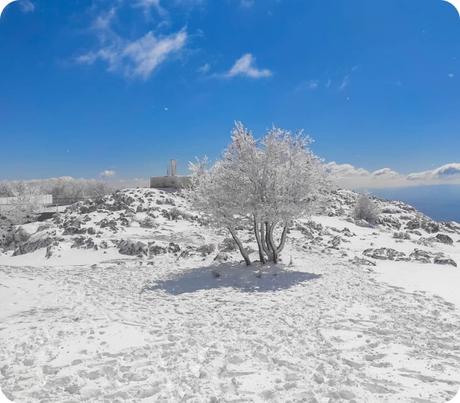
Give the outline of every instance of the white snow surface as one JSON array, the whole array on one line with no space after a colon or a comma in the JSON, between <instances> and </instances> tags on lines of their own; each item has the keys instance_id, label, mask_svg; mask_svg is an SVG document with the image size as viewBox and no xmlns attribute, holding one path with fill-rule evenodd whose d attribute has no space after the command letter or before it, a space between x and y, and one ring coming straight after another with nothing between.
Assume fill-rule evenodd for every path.
<instances>
[{"instance_id":1,"label":"white snow surface","mask_svg":"<svg viewBox=\"0 0 460 403\"><path fill-rule=\"evenodd\" d=\"M453 265L377 259L362 254L367 248L391 248L408 256L416 249L439 253L460 265L460 224L440 224L437 232L427 232L424 228L406 229L413 220L432 221L400 202L378 202L384 219L376 228L359 226L348 218L356 194L342 191L335 194L332 205L316 216L296 222L290 234L281 265L245 267L236 251L229 251L223 242L226 232L209 228L199 216L188 210L186 202L178 195L157 190L141 189L124 191L94 207L83 203L44 224L31 223L23 228L34 240L52 237L56 243L19 255L20 242L0 254L0 387L7 398L16 402L124 402L219 402L446 402L453 398L460 386L460 269ZM145 243L138 257L118 253L121 240ZM454 241L448 245L431 239L441 232ZM394 239L394 232L408 232L411 239ZM102 219L115 220L111 227L101 223ZM152 218L146 228L146 217Z\"/></svg>"}]
</instances>

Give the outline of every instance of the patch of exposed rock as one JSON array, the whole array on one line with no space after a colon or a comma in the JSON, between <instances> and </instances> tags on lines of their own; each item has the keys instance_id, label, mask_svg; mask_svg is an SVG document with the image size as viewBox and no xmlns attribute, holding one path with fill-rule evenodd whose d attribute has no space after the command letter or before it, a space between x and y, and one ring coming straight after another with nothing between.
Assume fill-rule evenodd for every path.
<instances>
[{"instance_id":1,"label":"patch of exposed rock","mask_svg":"<svg viewBox=\"0 0 460 403\"><path fill-rule=\"evenodd\" d=\"M457 267L457 263L453 259L446 255L442 253L434 253L424 250L416 249L408 256L403 252L397 251L391 248L381 248L375 249L369 248L362 253L367 257L379 260L406 261L415 261L423 263L432 263L442 265L449 265ZM359 261L354 262L359 264Z\"/></svg>"},{"instance_id":2,"label":"patch of exposed rock","mask_svg":"<svg viewBox=\"0 0 460 403\"><path fill-rule=\"evenodd\" d=\"M409 260L405 253L397 251L391 248L382 247L382 248L373 249L373 248L366 249L362 254L373 259L384 260L405 261Z\"/></svg>"}]
</instances>

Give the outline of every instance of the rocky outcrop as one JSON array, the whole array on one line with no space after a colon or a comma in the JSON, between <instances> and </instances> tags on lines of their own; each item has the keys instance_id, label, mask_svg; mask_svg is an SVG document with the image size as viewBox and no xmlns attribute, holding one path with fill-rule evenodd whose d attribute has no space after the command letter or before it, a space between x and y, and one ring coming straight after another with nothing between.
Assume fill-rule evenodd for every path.
<instances>
[{"instance_id":1,"label":"rocky outcrop","mask_svg":"<svg viewBox=\"0 0 460 403\"><path fill-rule=\"evenodd\" d=\"M433 254L429 252L419 249L414 249L414 250L409 256L411 260L415 260L420 262L423 263L431 263L431 262L433 258Z\"/></svg>"},{"instance_id":2,"label":"rocky outcrop","mask_svg":"<svg viewBox=\"0 0 460 403\"><path fill-rule=\"evenodd\" d=\"M418 249L414 249L414 250L409 257L413 260L423 263L432 263L442 265L449 265L457 267L457 263L453 259L446 255L442 253L434 253L424 250Z\"/></svg>"},{"instance_id":3,"label":"rocky outcrop","mask_svg":"<svg viewBox=\"0 0 460 403\"><path fill-rule=\"evenodd\" d=\"M196 249L197 252L201 254L203 257L208 255L214 252L216 248L214 244L204 244Z\"/></svg>"},{"instance_id":4,"label":"rocky outcrop","mask_svg":"<svg viewBox=\"0 0 460 403\"><path fill-rule=\"evenodd\" d=\"M368 257L380 260L408 261L409 260L405 253L397 251L391 248L387 248L383 247L383 248L374 249L370 248L365 250L363 254Z\"/></svg>"},{"instance_id":5,"label":"rocky outcrop","mask_svg":"<svg viewBox=\"0 0 460 403\"><path fill-rule=\"evenodd\" d=\"M431 234L436 233L440 231L440 225L432 220L415 218L411 220L406 223L406 228L410 230L421 229L422 229Z\"/></svg>"},{"instance_id":6,"label":"rocky outcrop","mask_svg":"<svg viewBox=\"0 0 460 403\"><path fill-rule=\"evenodd\" d=\"M456 267L457 267L457 263L452 259L448 257L444 256L436 256L434 259L433 263L441 265L450 265Z\"/></svg>"},{"instance_id":7,"label":"rocky outcrop","mask_svg":"<svg viewBox=\"0 0 460 403\"><path fill-rule=\"evenodd\" d=\"M64 239L56 236L56 231L43 231L35 234L29 237L26 241L19 244L14 251L13 256L16 256L34 252L35 251L42 248L47 248L51 245L57 245Z\"/></svg>"},{"instance_id":8,"label":"rocky outcrop","mask_svg":"<svg viewBox=\"0 0 460 403\"><path fill-rule=\"evenodd\" d=\"M143 242L139 241L123 240L119 243L118 247L118 251L120 254L132 256L141 256L148 255L149 251L148 245Z\"/></svg>"},{"instance_id":9,"label":"rocky outcrop","mask_svg":"<svg viewBox=\"0 0 460 403\"><path fill-rule=\"evenodd\" d=\"M424 250L416 249L408 256L402 252L400 252L390 248L381 248L377 249L367 249L362 253L368 257L379 260L409 261L415 261L423 263L432 263L442 265L449 265L457 267L456 262L448 256L442 253L434 253Z\"/></svg>"},{"instance_id":10,"label":"rocky outcrop","mask_svg":"<svg viewBox=\"0 0 460 403\"><path fill-rule=\"evenodd\" d=\"M449 245L453 245L454 241L453 240L450 236L444 234L438 233L434 238L435 241L445 244Z\"/></svg>"},{"instance_id":11,"label":"rocky outcrop","mask_svg":"<svg viewBox=\"0 0 460 403\"><path fill-rule=\"evenodd\" d=\"M410 233L402 231L400 232L394 232L393 234L393 238L401 240L410 240L411 238Z\"/></svg>"}]
</instances>

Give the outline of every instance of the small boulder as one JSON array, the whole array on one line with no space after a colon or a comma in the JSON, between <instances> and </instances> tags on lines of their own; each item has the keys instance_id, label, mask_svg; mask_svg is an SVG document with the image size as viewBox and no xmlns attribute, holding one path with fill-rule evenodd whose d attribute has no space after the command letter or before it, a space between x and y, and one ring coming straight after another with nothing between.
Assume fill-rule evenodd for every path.
<instances>
[{"instance_id":1,"label":"small boulder","mask_svg":"<svg viewBox=\"0 0 460 403\"><path fill-rule=\"evenodd\" d=\"M431 253L420 249L414 249L414 251L409 255L410 259L418 261L422 263L430 263L433 256Z\"/></svg>"},{"instance_id":2,"label":"small boulder","mask_svg":"<svg viewBox=\"0 0 460 403\"><path fill-rule=\"evenodd\" d=\"M411 238L409 233L407 232L402 231L400 232L395 232L393 233L393 237L394 239L405 240L410 240Z\"/></svg>"},{"instance_id":3,"label":"small boulder","mask_svg":"<svg viewBox=\"0 0 460 403\"><path fill-rule=\"evenodd\" d=\"M415 230L421 228L421 226L420 221L416 219L412 219L406 223L406 228L409 230Z\"/></svg>"},{"instance_id":4,"label":"small boulder","mask_svg":"<svg viewBox=\"0 0 460 403\"><path fill-rule=\"evenodd\" d=\"M366 249L363 253L365 256L381 260L386 260L405 261L410 260L406 257L405 253L397 251L391 248L387 248L383 247L384 248L372 249L373 248Z\"/></svg>"},{"instance_id":5,"label":"small boulder","mask_svg":"<svg viewBox=\"0 0 460 403\"><path fill-rule=\"evenodd\" d=\"M225 252L220 252L215 256L214 261L220 263L221 263L225 262L229 260L229 255Z\"/></svg>"},{"instance_id":6,"label":"small boulder","mask_svg":"<svg viewBox=\"0 0 460 403\"><path fill-rule=\"evenodd\" d=\"M118 250L120 254L128 255L133 256L138 256L147 255L148 253L148 247L144 242L138 241L136 242L128 240L123 240L119 243L118 248Z\"/></svg>"},{"instance_id":7,"label":"small boulder","mask_svg":"<svg viewBox=\"0 0 460 403\"><path fill-rule=\"evenodd\" d=\"M433 221L425 220L427 221L422 221L422 225L421 226L426 232L430 233L434 233L439 232L440 228L439 224Z\"/></svg>"},{"instance_id":8,"label":"small boulder","mask_svg":"<svg viewBox=\"0 0 460 403\"><path fill-rule=\"evenodd\" d=\"M457 263L452 259L446 256L438 256L436 257L435 257L433 262L436 264L443 265L450 265L456 267L457 267Z\"/></svg>"},{"instance_id":9,"label":"small boulder","mask_svg":"<svg viewBox=\"0 0 460 403\"><path fill-rule=\"evenodd\" d=\"M214 244L205 244L197 248L197 252L201 254L203 257L208 255L215 251L216 248Z\"/></svg>"},{"instance_id":10,"label":"small boulder","mask_svg":"<svg viewBox=\"0 0 460 403\"><path fill-rule=\"evenodd\" d=\"M454 241L453 240L450 236L443 234L439 233L434 237L436 241L441 243L449 245L453 245Z\"/></svg>"}]
</instances>

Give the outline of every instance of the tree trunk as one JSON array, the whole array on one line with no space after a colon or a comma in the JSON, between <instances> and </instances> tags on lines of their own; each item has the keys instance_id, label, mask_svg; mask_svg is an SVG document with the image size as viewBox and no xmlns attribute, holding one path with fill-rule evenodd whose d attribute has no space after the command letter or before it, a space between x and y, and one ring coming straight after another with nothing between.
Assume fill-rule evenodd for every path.
<instances>
[{"instance_id":1,"label":"tree trunk","mask_svg":"<svg viewBox=\"0 0 460 403\"><path fill-rule=\"evenodd\" d=\"M287 236L288 226L287 222L286 224L285 222L279 245L277 249L277 252L279 255L284 248Z\"/></svg>"},{"instance_id":2,"label":"tree trunk","mask_svg":"<svg viewBox=\"0 0 460 403\"><path fill-rule=\"evenodd\" d=\"M270 224L267 222L265 222L265 244L266 246L268 259L271 261L273 261L273 248L271 247L270 238Z\"/></svg>"},{"instance_id":3,"label":"tree trunk","mask_svg":"<svg viewBox=\"0 0 460 403\"><path fill-rule=\"evenodd\" d=\"M251 262L247 252L244 248L240 240L237 236L235 231L232 228L228 227L228 229L232 237L237 245L242 256L247 266L251 266Z\"/></svg>"},{"instance_id":4,"label":"tree trunk","mask_svg":"<svg viewBox=\"0 0 460 403\"><path fill-rule=\"evenodd\" d=\"M273 236L274 230L276 223L272 223L274 224L268 224L267 227L267 240L268 246L271 251L271 259L276 265L278 262L278 253L277 249L273 240Z\"/></svg>"},{"instance_id":5,"label":"tree trunk","mask_svg":"<svg viewBox=\"0 0 460 403\"><path fill-rule=\"evenodd\" d=\"M258 245L259 257L261 264L265 264L266 262L265 256L259 231L259 225L257 221L256 216L253 216L254 221L253 224L254 233L256 238L257 244Z\"/></svg>"},{"instance_id":6,"label":"tree trunk","mask_svg":"<svg viewBox=\"0 0 460 403\"><path fill-rule=\"evenodd\" d=\"M268 258L270 257L270 253L266 242L266 237L264 227L265 229L265 223L260 223L260 237L262 248L264 252L268 257Z\"/></svg>"}]
</instances>

